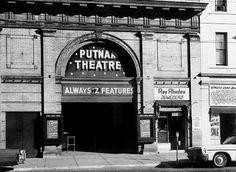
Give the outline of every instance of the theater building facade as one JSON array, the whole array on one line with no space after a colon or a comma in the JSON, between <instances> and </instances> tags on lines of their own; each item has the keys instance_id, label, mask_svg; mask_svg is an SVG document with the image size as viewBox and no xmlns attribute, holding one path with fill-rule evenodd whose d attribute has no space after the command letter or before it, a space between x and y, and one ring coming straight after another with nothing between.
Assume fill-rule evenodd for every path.
<instances>
[{"instance_id":1,"label":"theater building facade","mask_svg":"<svg viewBox=\"0 0 236 172\"><path fill-rule=\"evenodd\" d=\"M0 105L0 148L5 149L12 148L25 149L28 157L34 157L53 152L75 149L77 151L112 152L120 153L124 152L141 153L145 151L167 151L176 149L178 136L179 149L185 149L193 145L201 145L202 137L199 121L200 95L199 79L200 65L200 42L198 34L200 29L199 16L207 4L196 1L116 1L93 1L55 0L51 1L31 0L6 0L1 2L0 23L0 64L1 79L0 90L1 94ZM74 136L75 143L68 147L67 136Z\"/></svg>"}]
</instances>

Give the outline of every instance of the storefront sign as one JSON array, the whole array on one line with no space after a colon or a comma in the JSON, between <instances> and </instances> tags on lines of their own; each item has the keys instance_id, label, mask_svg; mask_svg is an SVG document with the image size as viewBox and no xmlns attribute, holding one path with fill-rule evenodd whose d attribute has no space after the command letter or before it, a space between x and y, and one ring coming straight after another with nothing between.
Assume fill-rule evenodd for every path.
<instances>
[{"instance_id":1,"label":"storefront sign","mask_svg":"<svg viewBox=\"0 0 236 172\"><path fill-rule=\"evenodd\" d=\"M160 88L154 88L154 99L157 100L189 100L189 88L180 88L182 87L176 88L167 88L164 87Z\"/></svg>"},{"instance_id":2,"label":"storefront sign","mask_svg":"<svg viewBox=\"0 0 236 172\"><path fill-rule=\"evenodd\" d=\"M210 85L210 106L236 106L236 85Z\"/></svg>"},{"instance_id":3,"label":"storefront sign","mask_svg":"<svg viewBox=\"0 0 236 172\"><path fill-rule=\"evenodd\" d=\"M129 96L133 95L133 87L126 85L128 86L123 85L125 86L101 85L63 85L62 87L63 95L66 96L74 96L85 95L83 96L89 95L87 96L94 95L103 95L107 96L111 95L120 96Z\"/></svg>"},{"instance_id":4,"label":"storefront sign","mask_svg":"<svg viewBox=\"0 0 236 172\"><path fill-rule=\"evenodd\" d=\"M58 139L58 120L47 120L47 139Z\"/></svg>"}]
</instances>

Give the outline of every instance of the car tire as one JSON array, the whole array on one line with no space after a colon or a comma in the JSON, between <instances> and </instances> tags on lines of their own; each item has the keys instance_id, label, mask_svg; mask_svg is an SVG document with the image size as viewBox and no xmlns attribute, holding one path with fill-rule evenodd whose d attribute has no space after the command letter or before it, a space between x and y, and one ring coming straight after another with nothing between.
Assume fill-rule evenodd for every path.
<instances>
[{"instance_id":1,"label":"car tire","mask_svg":"<svg viewBox=\"0 0 236 172\"><path fill-rule=\"evenodd\" d=\"M226 166L228 160L225 154L221 153L217 153L214 157L213 159L213 163L215 167L221 168Z\"/></svg>"}]
</instances>

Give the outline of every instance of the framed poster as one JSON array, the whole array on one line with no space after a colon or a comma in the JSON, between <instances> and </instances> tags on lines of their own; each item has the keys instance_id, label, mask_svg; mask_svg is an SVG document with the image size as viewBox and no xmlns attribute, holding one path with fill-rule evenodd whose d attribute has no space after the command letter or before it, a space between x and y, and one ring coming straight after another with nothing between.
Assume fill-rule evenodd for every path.
<instances>
[{"instance_id":1,"label":"framed poster","mask_svg":"<svg viewBox=\"0 0 236 172\"><path fill-rule=\"evenodd\" d=\"M151 137L151 120L149 119L140 119L140 133L141 137L144 137L142 138L147 137L147 138Z\"/></svg>"},{"instance_id":2,"label":"framed poster","mask_svg":"<svg viewBox=\"0 0 236 172\"><path fill-rule=\"evenodd\" d=\"M59 125L58 127L59 123L58 125L58 120L53 120L53 119L51 120L47 120L47 139L58 139L58 131Z\"/></svg>"},{"instance_id":3,"label":"framed poster","mask_svg":"<svg viewBox=\"0 0 236 172\"><path fill-rule=\"evenodd\" d=\"M46 114L44 118L44 130L45 144L48 145L59 145L62 141L62 116L57 114L57 115L50 114Z\"/></svg>"},{"instance_id":4,"label":"framed poster","mask_svg":"<svg viewBox=\"0 0 236 172\"><path fill-rule=\"evenodd\" d=\"M155 115L153 114L145 114L143 115L139 115L138 123L139 129L138 131L139 135L139 139L138 139L140 143L151 143L155 141Z\"/></svg>"}]
</instances>

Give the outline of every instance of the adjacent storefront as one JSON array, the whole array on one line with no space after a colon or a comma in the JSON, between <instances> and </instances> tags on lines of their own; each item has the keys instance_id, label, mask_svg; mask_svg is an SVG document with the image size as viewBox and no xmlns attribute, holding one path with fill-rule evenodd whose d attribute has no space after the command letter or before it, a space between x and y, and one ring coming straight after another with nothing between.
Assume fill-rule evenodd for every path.
<instances>
[{"instance_id":1,"label":"adjacent storefront","mask_svg":"<svg viewBox=\"0 0 236 172\"><path fill-rule=\"evenodd\" d=\"M188 146L188 124L187 120L188 114L188 107L190 102L189 89L187 85L187 81L183 82L177 82L177 84L171 84L174 82L169 82L170 84L155 85L154 92L154 98L156 102L157 110L157 140L160 151L162 151L161 149L169 150L173 150L177 149L177 144L179 149L186 149ZM177 139L178 136L178 141Z\"/></svg>"},{"instance_id":2,"label":"adjacent storefront","mask_svg":"<svg viewBox=\"0 0 236 172\"><path fill-rule=\"evenodd\" d=\"M236 123L236 86L234 85L215 85L211 84L209 87L210 97L210 132L211 140L216 140L220 143L223 143L226 138L230 136L235 135L236 127L235 129Z\"/></svg>"}]
</instances>

